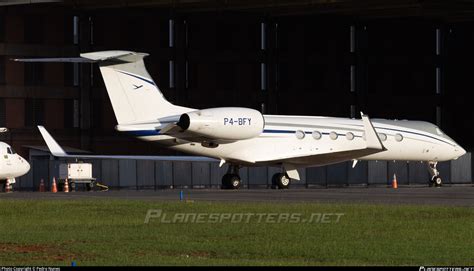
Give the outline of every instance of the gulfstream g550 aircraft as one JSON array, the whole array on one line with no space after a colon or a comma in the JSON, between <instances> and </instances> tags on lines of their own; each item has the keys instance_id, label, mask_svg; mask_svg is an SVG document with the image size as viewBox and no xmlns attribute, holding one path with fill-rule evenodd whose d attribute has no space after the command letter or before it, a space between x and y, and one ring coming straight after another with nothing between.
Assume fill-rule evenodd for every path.
<instances>
[{"instance_id":1,"label":"gulfstream g550 aircraft","mask_svg":"<svg viewBox=\"0 0 474 271\"><path fill-rule=\"evenodd\" d=\"M436 162L455 159L465 154L465 150L434 125L427 122L416 121L370 120L368 116L361 113L361 119L350 119L330 117L263 115L258 111L250 108L228 107L220 107L204 109L194 109L174 105L166 100L147 71L143 60L148 54L125 51L101 51L81 54L81 58L29 59L17 59L17 61L44 62L95 62L99 65L118 123L116 130L145 140L161 144L165 147L192 154L214 158L221 161L220 165L229 164L228 173L223 176L222 183L225 188L240 188L239 167L244 166L255 166L266 165L282 167L282 173L274 174L273 181L279 188L286 188L290 183L290 179L299 180L298 168L331 164L351 160L356 164L357 160L389 160L426 161L431 174L431 182L441 185L441 179L436 168ZM54 156L69 157L43 127L39 127ZM92 156L98 158L140 158L136 156ZM168 157L145 157L145 159L171 159ZM70 156L86 158L91 156Z\"/></svg>"}]
</instances>

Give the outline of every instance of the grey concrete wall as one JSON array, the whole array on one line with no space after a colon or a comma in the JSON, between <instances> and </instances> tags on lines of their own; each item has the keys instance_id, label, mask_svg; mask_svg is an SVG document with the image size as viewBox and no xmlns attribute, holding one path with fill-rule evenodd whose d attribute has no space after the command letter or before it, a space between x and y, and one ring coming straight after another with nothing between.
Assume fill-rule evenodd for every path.
<instances>
[{"instance_id":1,"label":"grey concrete wall","mask_svg":"<svg viewBox=\"0 0 474 271\"><path fill-rule=\"evenodd\" d=\"M210 167L210 163L201 162L191 163L192 167L192 186L196 188L198 188L209 187L211 183L210 180L210 171L211 171Z\"/></svg>"},{"instance_id":2,"label":"grey concrete wall","mask_svg":"<svg viewBox=\"0 0 474 271\"><path fill-rule=\"evenodd\" d=\"M451 166L451 179L453 183L472 183L472 170L465 170L472 167L471 154L472 153L468 153L456 160L454 160L450 162Z\"/></svg>"},{"instance_id":3,"label":"grey concrete wall","mask_svg":"<svg viewBox=\"0 0 474 271\"><path fill-rule=\"evenodd\" d=\"M219 167L218 163L202 162L184 162L132 160L89 160L93 165L93 176L100 182L113 188L128 189L196 188L219 188L221 184L221 178L227 171L227 166ZM371 186L389 186L395 173L399 185L428 185L429 175L426 163L399 161L359 161L353 169L351 161L327 166L298 169L301 180L292 182L292 187L296 188L313 187L335 187L356 185ZM44 179L47 189L49 189L52 178L59 175L59 164L67 161L39 159L31 161L32 168L29 173L19 179L14 189L29 190L38 190L40 179ZM438 169L441 173L444 184L472 184L472 163L471 154L469 153L456 160L438 163ZM273 175L281 171L279 167L245 167L240 169L243 189L254 188L267 188L271 187Z\"/></svg>"},{"instance_id":4,"label":"grey concrete wall","mask_svg":"<svg viewBox=\"0 0 474 271\"><path fill-rule=\"evenodd\" d=\"M311 167L313 168L308 168L306 169L307 173L307 178L306 183L307 181L307 186L326 186L327 184L327 177L326 179L327 173L327 167Z\"/></svg>"},{"instance_id":5,"label":"grey concrete wall","mask_svg":"<svg viewBox=\"0 0 474 271\"><path fill-rule=\"evenodd\" d=\"M155 163L156 162L152 161L138 160L140 161L136 161L136 181L137 187L140 189L153 188L155 187Z\"/></svg>"},{"instance_id":6,"label":"grey concrete wall","mask_svg":"<svg viewBox=\"0 0 474 271\"><path fill-rule=\"evenodd\" d=\"M108 186L113 187L120 187L119 168L119 161L117 160L104 160L100 163L101 165L101 174L102 172L100 179L98 177L97 181L101 183L106 183Z\"/></svg>"},{"instance_id":7,"label":"grey concrete wall","mask_svg":"<svg viewBox=\"0 0 474 271\"><path fill-rule=\"evenodd\" d=\"M173 186L173 163L170 161L155 161L155 174L156 188L169 188Z\"/></svg>"},{"instance_id":8,"label":"grey concrete wall","mask_svg":"<svg viewBox=\"0 0 474 271\"><path fill-rule=\"evenodd\" d=\"M358 161L358 162L355 167L352 167L353 163L351 162L345 164L348 168L348 184L351 185L367 185L368 175L368 162L366 161Z\"/></svg>"},{"instance_id":9,"label":"grey concrete wall","mask_svg":"<svg viewBox=\"0 0 474 271\"><path fill-rule=\"evenodd\" d=\"M343 163L341 163L327 166L327 182L328 186L344 186L348 184L348 173L347 162Z\"/></svg>"},{"instance_id":10,"label":"grey concrete wall","mask_svg":"<svg viewBox=\"0 0 474 271\"><path fill-rule=\"evenodd\" d=\"M135 188L137 184L137 161L133 160L120 160L119 163L119 171L118 169L119 175L119 180L118 184L120 188L121 187ZM111 184L110 180L109 180L103 179L105 180L101 180L104 184L108 185L112 185Z\"/></svg>"},{"instance_id":11,"label":"grey concrete wall","mask_svg":"<svg viewBox=\"0 0 474 271\"><path fill-rule=\"evenodd\" d=\"M388 171L387 166L388 168L387 162L383 161L368 161L368 184L371 185L387 185L388 183L388 177L387 173Z\"/></svg>"}]
</instances>

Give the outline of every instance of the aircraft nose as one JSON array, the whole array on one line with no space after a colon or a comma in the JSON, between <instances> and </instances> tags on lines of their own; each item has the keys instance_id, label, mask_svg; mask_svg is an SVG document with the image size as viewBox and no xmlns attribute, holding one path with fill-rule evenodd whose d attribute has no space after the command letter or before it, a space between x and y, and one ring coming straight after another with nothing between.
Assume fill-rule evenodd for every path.
<instances>
[{"instance_id":1,"label":"aircraft nose","mask_svg":"<svg viewBox=\"0 0 474 271\"><path fill-rule=\"evenodd\" d=\"M23 173L23 175L29 172L29 171L31 167L29 163L24 158L23 160L23 170L24 168Z\"/></svg>"},{"instance_id":2,"label":"aircraft nose","mask_svg":"<svg viewBox=\"0 0 474 271\"><path fill-rule=\"evenodd\" d=\"M465 149L458 145L457 144L454 148L454 152L456 156L456 158L454 159L456 159L464 155L465 153L466 155L466 151Z\"/></svg>"}]
</instances>

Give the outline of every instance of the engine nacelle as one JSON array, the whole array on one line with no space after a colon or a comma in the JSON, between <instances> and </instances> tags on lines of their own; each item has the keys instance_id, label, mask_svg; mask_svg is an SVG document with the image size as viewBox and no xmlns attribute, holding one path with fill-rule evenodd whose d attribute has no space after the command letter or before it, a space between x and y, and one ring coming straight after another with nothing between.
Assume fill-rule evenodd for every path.
<instances>
[{"instance_id":1,"label":"engine nacelle","mask_svg":"<svg viewBox=\"0 0 474 271\"><path fill-rule=\"evenodd\" d=\"M194 111L183 114L178 121L177 125L185 131L187 131L201 135L207 138L219 140L242 140L256 137L260 135L264 128L264 119L262 114L256 110L247 108L229 107L224 107L220 108L213 108Z\"/></svg>"}]
</instances>

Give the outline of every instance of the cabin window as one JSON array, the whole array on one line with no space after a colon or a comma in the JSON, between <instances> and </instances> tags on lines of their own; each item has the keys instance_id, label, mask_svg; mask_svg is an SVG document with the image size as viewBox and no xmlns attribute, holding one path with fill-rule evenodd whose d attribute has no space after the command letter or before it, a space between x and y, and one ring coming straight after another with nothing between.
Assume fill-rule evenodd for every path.
<instances>
[{"instance_id":1,"label":"cabin window","mask_svg":"<svg viewBox=\"0 0 474 271\"><path fill-rule=\"evenodd\" d=\"M305 136L305 135L304 131L298 130L295 132L296 137L299 139L303 139Z\"/></svg>"},{"instance_id":2,"label":"cabin window","mask_svg":"<svg viewBox=\"0 0 474 271\"><path fill-rule=\"evenodd\" d=\"M313 131L312 133L312 137L317 140L321 139L322 135L319 131Z\"/></svg>"},{"instance_id":3,"label":"cabin window","mask_svg":"<svg viewBox=\"0 0 474 271\"><path fill-rule=\"evenodd\" d=\"M338 138L338 134L337 133L333 131L334 132L331 132L329 136L330 136L331 139L336 140Z\"/></svg>"},{"instance_id":4,"label":"cabin window","mask_svg":"<svg viewBox=\"0 0 474 271\"><path fill-rule=\"evenodd\" d=\"M400 134L395 134L395 136L394 137L397 142L401 142L403 140L403 136Z\"/></svg>"},{"instance_id":5,"label":"cabin window","mask_svg":"<svg viewBox=\"0 0 474 271\"><path fill-rule=\"evenodd\" d=\"M386 141L387 139L387 135L383 133L378 133L378 135L381 141Z\"/></svg>"},{"instance_id":6,"label":"cabin window","mask_svg":"<svg viewBox=\"0 0 474 271\"><path fill-rule=\"evenodd\" d=\"M354 134L352 132L348 132L347 134L346 132L346 139L349 140L353 140L354 138Z\"/></svg>"}]
</instances>

